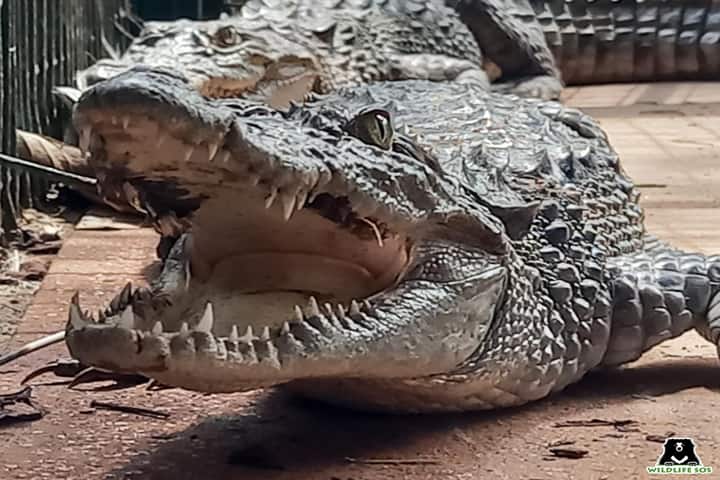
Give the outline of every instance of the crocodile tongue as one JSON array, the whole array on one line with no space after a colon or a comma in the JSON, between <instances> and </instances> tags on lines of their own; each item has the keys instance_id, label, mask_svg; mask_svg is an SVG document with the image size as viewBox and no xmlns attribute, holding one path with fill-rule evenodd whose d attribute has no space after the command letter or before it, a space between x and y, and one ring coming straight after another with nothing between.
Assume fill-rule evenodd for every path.
<instances>
[{"instance_id":1,"label":"crocodile tongue","mask_svg":"<svg viewBox=\"0 0 720 480\"><path fill-rule=\"evenodd\" d=\"M266 291L300 291L336 297L340 301L366 297L387 287L397 276L407 262L406 242L403 236L396 235L379 238L359 228L371 229L365 224L346 220L347 227L322 216L320 211L314 208L301 208L287 220L283 218L281 201L267 208L253 197L253 192L244 193L234 189L223 191L217 198L206 201L195 214L193 222L193 246L191 258L192 275L201 281L210 282L218 289L231 289L238 293L254 293ZM326 209L333 207L322 205Z\"/></svg>"},{"instance_id":2,"label":"crocodile tongue","mask_svg":"<svg viewBox=\"0 0 720 480\"><path fill-rule=\"evenodd\" d=\"M255 189L235 186L231 188L218 188L214 198L206 199L193 215L191 233L185 234L171 254L161 275L154 283L152 295L171 299L170 306L157 309L155 304L134 303L140 328L150 329L158 320L166 332L180 331L184 322L191 326L199 322L206 304L212 303L215 315L212 333L217 336L227 336L235 325L238 330L270 328L277 329L294 316L296 309L319 304L349 310L353 300L360 301L394 286L409 262L408 241L403 234L375 231L364 221L354 220L351 213L344 213L342 225L326 217L339 218L334 206L328 197L310 200L287 218L283 211L282 201L266 203ZM117 314L125 305L119 305L108 314Z\"/></svg>"}]
</instances>

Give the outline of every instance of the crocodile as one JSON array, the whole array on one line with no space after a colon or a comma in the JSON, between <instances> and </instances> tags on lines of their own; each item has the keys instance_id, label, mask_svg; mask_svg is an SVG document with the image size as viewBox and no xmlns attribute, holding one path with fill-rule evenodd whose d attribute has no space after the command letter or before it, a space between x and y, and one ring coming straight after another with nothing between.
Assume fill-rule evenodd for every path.
<instances>
[{"instance_id":1,"label":"crocodile","mask_svg":"<svg viewBox=\"0 0 720 480\"><path fill-rule=\"evenodd\" d=\"M324 93L343 87L380 80L423 78L439 81L475 82L486 87L491 83L482 67L482 54L474 37L452 9L431 2L421 11L411 10L412 3L398 2L393 9L381 9L373 5L364 10L338 9L324 20L332 22L332 28L309 24L302 18L274 18L263 11L263 18L248 15L222 16L218 19L196 21L184 19L168 22L148 22L120 59L101 59L90 67L77 73L77 85L81 91L96 82L140 64L177 70L190 79L199 91L214 98L241 96L266 100L271 106L285 106L291 101L302 101L309 92Z\"/></svg>"},{"instance_id":2,"label":"crocodile","mask_svg":"<svg viewBox=\"0 0 720 480\"><path fill-rule=\"evenodd\" d=\"M139 191L138 204L157 217L176 215L188 222L168 254L161 272L146 288L127 286L98 315L83 310L78 293L71 299L64 340L72 357L87 367L123 374L139 374L169 386L210 393L224 393L279 386L297 394L352 408L401 413L481 410L521 405L558 392L595 369L627 364L662 342L694 329L716 346L720 340L720 257L682 251L645 232L638 192L598 123L582 112L558 103L489 92L474 84L417 80L372 83L312 97L305 104L279 110L251 100L204 98L185 77L169 69L135 68L92 86L81 96L74 115L76 127L91 139L88 148L103 191Z\"/></svg>"},{"instance_id":3,"label":"crocodile","mask_svg":"<svg viewBox=\"0 0 720 480\"><path fill-rule=\"evenodd\" d=\"M320 2L313 0L251 0L234 10L234 15L211 21L150 22L120 61L104 59L77 75L81 88L139 63L177 68L187 76L198 77L200 84L211 83L224 95L240 95L252 92L271 97L286 80L297 88L284 96L300 101L308 91L325 92L331 89L375 80L416 79L452 80L464 72L481 83L491 79L495 90L548 99L558 99L564 85L634 81L711 80L720 78L720 5L714 0L673 1L665 0L594 2L583 0L448 0L441 2L430 0L335 0ZM280 70L286 61L291 74L277 82L274 70L269 81L257 85L267 68ZM486 71L484 75L473 71L473 65ZM296 75L307 81L294 82Z\"/></svg>"}]
</instances>

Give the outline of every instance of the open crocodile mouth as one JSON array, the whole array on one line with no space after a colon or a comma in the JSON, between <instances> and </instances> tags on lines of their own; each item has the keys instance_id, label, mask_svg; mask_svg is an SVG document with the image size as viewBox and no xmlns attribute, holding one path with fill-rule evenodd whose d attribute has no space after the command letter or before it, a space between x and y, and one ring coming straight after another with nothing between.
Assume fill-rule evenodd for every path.
<instances>
[{"instance_id":1,"label":"open crocodile mouth","mask_svg":"<svg viewBox=\"0 0 720 480\"><path fill-rule=\"evenodd\" d=\"M122 190L130 201L151 214L167 238L178 238L167 255L162 271L148 289L126 287L95 317L83 311L76 297L71 305L65 340L72 355L86 365L122 372L142 373L167 385L209 392L231 392L309 378L396 376L403 379L446 371L466 359L488 329L505 279L502 231L455 200L447 182L408 154L379 149L303 114L282 113L253 102L209 100L172 72L138 69L84 93L74 114L82 148L93 152L90 161L98 171L104 195ZM459 317L448 314L449 309L460 309Z\"/></svg>"},{"instance_id":2,"label":"open crocodile mouth","mask_svg":"<svg viewBox=\"0 0 720 480\"><path fill-rule=\"evenodd\" d=\"M191 232L182 234L171 250L162 272L149 289L125 287L97 317L82 312L77 302L72 305L68 345L86 363L113 370L142 372L169 384L207 391L235 391L238 385L226 377L221 382L213 375L179 379L166 371L168 356L173 357L172 368L178 368L178 358L193 359L195 371L199 365L234 359L261 369L279 370L289 379L299 373L292 366L292 356L306 356L319 349L318 340L357 335L370 328L363 319L373 311L373 297L393 288L402 277L410 261L412 242L407 235L392 230L377 220L354 212L348 200L321 193L311 199L263 196L262 190L237 192L237 184L232 191L224 191L204 202L194 215ZM261 385L242 381L242 388ZM93 347L99 344L111 346L98 349Z\"/></svg>"},{"instance_id":3,"label":"open crocodile mouth","mask_svg":"<svg viewBox=\"0 0 720 480\"><path fill-rule=\"evenodd\" d=\"M282 108L288 106L292 101L299 102L305 100L309 94L317 90L317 85L320 79L319 71L317 67L306 62L282 60L265 66L261 75L249 75L244 79L237 79L225 77L216 77L200 78L194 82L196 87L203 96L210 98L237 98L241 97L255 99L263 102L274 108Z\"/></svg>"},{"instance_id":4,"label":"open crocodile mouth","mask_svg":"<svg viewBox=\"0 0 720 480\"><path fill-rule=\"evenodd\" d=\"M114 370L143 372L174 385L213 391L237 389L213 377L167 378L168 357L175 359L193 357L193 362L217 362L231 358L274 370L283 367L283 375L296 376L290 358L306 356L334 336L347 336L368 330L362 319L373 311L373 299L396 286L411 262L413 242L409 233L376 215L378 207L359 194L346 191L346 183L318 165L299 172L282 165L255 165L255 153L243 146L253 129L233 134L234 123L219 144L216 130L202 131L180 122L160 122L146 106L114 107L110 116L102 109L85 108L80 126L83 148L92 150L94 159L127 166L131 172L144 172L144 182L162 178L167 184L180 183L192 199L200 199L187 229L179 235L167 258L162 272L149 289L125 287L98 316L83 312L76 298L72 305L67 340L70 350L87 364ZM168 217L157 218L160 231ZM201 141L192 140L193 135L205 138ZM130 178L137 175L126 172L122 176ZM156 193L162 204L164 193Z\"/></svg>"},{"instance_id":5,"label":"open crocodile mouth","mask_svg":"<svg viewBox=\"0 0 720 480\"><path fill-rule=\"evenodd\" d=\"M151 302L147 305L134 305L137 316L143 318L142 328L159 330L158 321L164 331L173 332L200 327L208 307L213 313L211 332L215 337L229 339L244 337L276 338L305 322L311 328L323 328L322 322L333 318L339 327L347 328L352 316L372 307L368 299L373 295L393 287L406 268L410 257L411 241L406 235L391 230L376 219L353 212L349 200L322 193L307 198L265 194L262 190L240 189L235 185L232 190L224 189L205 201L193 216L191 231L182 235L171 252L166 270L160 278L162 286L150 291L150 298L157 297L170 302ZM127 305L116 300L117 308L108 311L106 315L119 315Z\"/></svg>"},{"instance_id":6,"label":"open crocodile mouth","mask_svg":"<svg viewBox=\"0 0 720 480\"><path fill-rule=\"evenodd\" d=\"M311 59L287 56L274 60L259 57L257 65L246 65L242 68L237 67L232 74L212 73L212 68L208 67L178 66L179 70L184 72L194 87L206 98L248 98L260 101L274 108L284 108L294 101L299 102L305 100L309 94L317 91L320 80L320 67ZM118 75L134 67L133 66L112 60L104 59L78 74L78 86L83 90L93 85Z\"/></svg>"}]
</instances>

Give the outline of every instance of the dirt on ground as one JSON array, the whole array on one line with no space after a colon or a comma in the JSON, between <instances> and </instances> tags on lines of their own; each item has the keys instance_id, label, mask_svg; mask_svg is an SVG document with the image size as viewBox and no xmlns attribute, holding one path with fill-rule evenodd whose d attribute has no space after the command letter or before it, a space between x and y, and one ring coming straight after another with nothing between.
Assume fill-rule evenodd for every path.
<instances>
[{"instance_id":1,"label":"dirt on ground","mask_svg":"<svg viewBox=\"0 0 720 480\"><path fill-rule=\"evenodd\" d=\"M63 239L72 229L73 223L79 218L80 213L60 209L52 214L45 213L32 209L23 211L18 219L18 231L14 231L7 247L0 247L0 357L10 348L10 341L17 331L17 327L40 285L54 256L60 249Z\"/></svg>"}]
</instances>

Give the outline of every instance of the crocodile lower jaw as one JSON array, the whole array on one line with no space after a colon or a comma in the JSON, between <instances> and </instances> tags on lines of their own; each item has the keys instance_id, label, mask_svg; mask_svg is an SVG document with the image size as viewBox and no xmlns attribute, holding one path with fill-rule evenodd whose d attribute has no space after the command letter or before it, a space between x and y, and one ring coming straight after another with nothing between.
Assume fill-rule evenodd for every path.
<instances>
[{"instance_id":1,"label":"crocodile lower jaw","mask_svg":"<svg viewBox=\"0 0 720 480\"><path fill-rule=\"evenodd\" d=\"M337 337L352 337L367 328L362 319L373 312L373 297L392 289L404 273L411 256L411 242L405 234L389 231L373 218L356 218L346 204L325 194L309 200L288 219L280 202L264 201L262 195L253 195L250 190L218 189L218 197L206 200L194 214L192 231L181 236L169 254L163 270L150 289L126 287L97 316L82 311L77 296L71 304L66 340L73 355L84 363L108 370L143 373L168 385L209 392L244 390L313 375L306 359L321 356L321 345ZM233 375L228 371L252 368L252 375ZM326 364L317 373L327 374Z\"/></svg>"}]
</instances>

